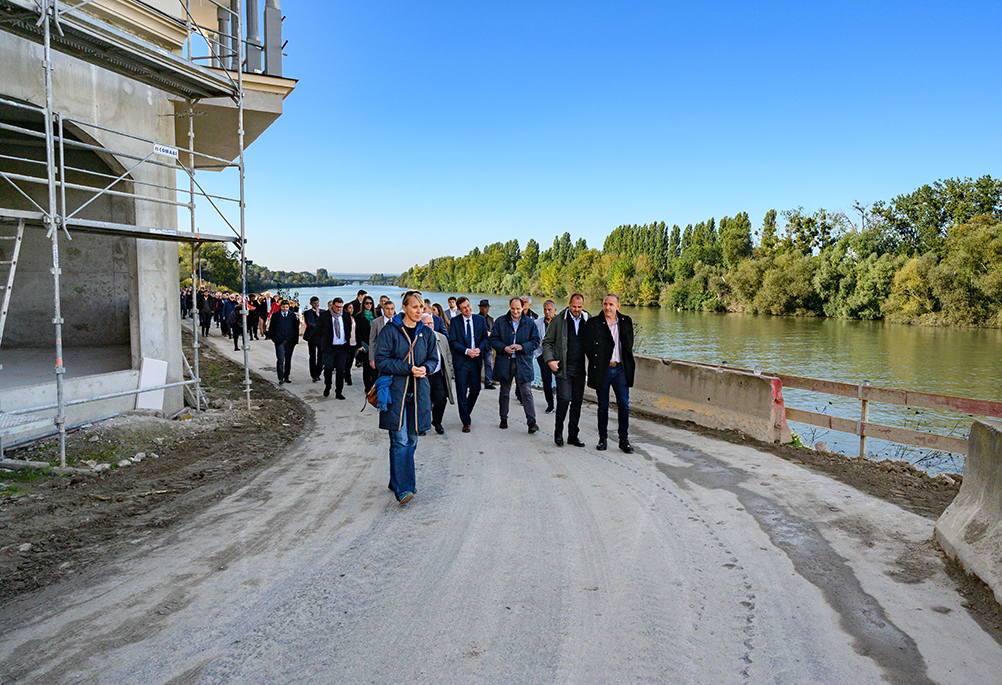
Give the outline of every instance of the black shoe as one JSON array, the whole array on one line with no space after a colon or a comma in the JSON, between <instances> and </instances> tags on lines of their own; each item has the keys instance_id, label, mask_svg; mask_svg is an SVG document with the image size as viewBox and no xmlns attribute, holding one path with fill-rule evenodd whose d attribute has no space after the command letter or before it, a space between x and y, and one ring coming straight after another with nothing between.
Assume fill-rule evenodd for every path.
<instances>
[{"instance_id":1,"label":"black shoe","mask_svg":"<svg viewBox=\"0 0 1002 685\"><path fill-rule=\"evenodd\" d=\"M469 424L465 424L462 428L462 432L465 433L470 433L471 431L471 427Z\"/></svg>"},{"instance_id":2,"label":"black shoe","mask_svg":"<svg viewBox=\"0 0 1002 685\"><path fill-rule=\"evenodd\" d=\"M495 389L495 387L493 383L485 383L484 385L484 389L491 390Z\"/></svg>"},{"instance_id":3,"label":"black shoe","mask_svg":"<svg viewBox=\"0 0 1002 685\"><path fill-rule=\"evenodd\" d=\"M346 378L346 385L348 386L352 386L352 381L350 378Z\"/></svg>"},{"instance_id":4,"label":"black shoe","mask_svg":"<svg viewBox=\"0 0 1002 685\"><path fill-rule=\"evenodd\" d=\"M584 447L585 445L579 438L576 437L572 438L568 438L567 442L571 445L578 447Z\"/></svg>"},{"instance_id":5,"label":"black shoe","mask_svg":"<svg viewBox=\"0 0 1002 685\"><path fill-rule=\"evenodd\" d=\"M336 393L336 399L341 400L345 400L346 398L343 394L339 393Z\"/></svg>"},{"instance_id":6,"label":"black shoe","mask_svg":"<svg viewBox=\"0 0 1002 685\"><path fill-rule=\"evenodd\" d=\"M507 429L508 427L508 423L506 419L501 419L500 421L499 428L503 429Z\"/></svg>"},{"instance_id":7,"label":"black shoe","mask_svg":"<svg viewBox=\"0 0 1002 685\"><path fill-rule=\"evenodd\" d=\"M549 406L545 409L545 413L547 414L551 414L554 412L554 408L553 406Z\"/></svg>"},{"instance_id":8,"label":"black shoe","mask_svg":"<svg viewBox=\"0 0 1002 685\"><path fill-rule=\"evenodd\" d=\"M312 382L316 383L317 382L320 380L318 377L313 377L312 380Z\"/></svg>"},{"instance_id":9,"label":"black shoe","mask_svg":"<svg viewBox=\"0 0 1002 685\"><path fill-rule=\"evenodd\" d=\"M532 434L536 433L539 429L538 425L534 422L528 425L528 434Z\"/></svg>"},{"instance_id":10,"label":"black shoe","mask_svg":"<svg viewBox=\"0 0 1002 685\"><path fill-rule=\"evenodd\" d=\"M562 437L558 435L554 437L554 442L558 447L562 447L564 445L564 441Z\"/></svg>"},{"instance_id":11,"label":"black shoe","mask_svg":"<svg viewBox=\"0 0 1002 685\"><path fill-rule=\"evenodd\" d=\"M439 424L440 425L435 425L434 428L437 434L444 434L444 427Z\"/></svg>"},{"instance_id":12,"label":"black shoe","mask_svg":"<svg viewBox=\"0 0 1002 685\"><path fill-rule=\"evenodd\" d=\"M281 385L285 383L286 382L285 379L279 379L279 385Z\"/></svg>"},{"instance_id":13,"label":"black shoe","mask_svg":"<svg viewBox=\"0 0 1002 685\"><path fill-rule=\"evenodd\" d=\"M329 397L331 389L331 386L327 385L329 386L325 386L323 393L324 398L325 397Z\"/></svg>"},{"instance_id":14,"label":"black shoe","mask_svg":"<svg viewBox=\"0 0 1002 685\"><path fill-rule=\"evenodd\" d=\"M630 444L628 440L620 441L619 448L625 453L630 454L634 453L634 447Z\"/></svg>"},{"instance_id":15,"label":"black shoe","mask_svg":"<svg viewBox=\"0 0 1002 685\"><path fill-rule=\"evenodd\" d=\"M427 435L427 432L425 431L419 431L418 434L419 437L423 437Z\"/></svg>"},{"instance_id":16,"label":"black shoe","mask_svg":"<svg viewBox=\"0 0 1002 685\"><path fill-rule=\"evenodd\" d=\"M607 448L607 440L603 437L598 443L596 449L599 451L605 451Z\"/></svg>"},{"instance_id":17,"label":"black shoe","mask_svg":"<svg viewBox=\"0 0 1002 685\"><path fill-rule=\"evenodd\" d=\"M290 378L286 377L285 380L286 383L291 383L292 381L291 382Z\"/></svg>"}]
</instances>

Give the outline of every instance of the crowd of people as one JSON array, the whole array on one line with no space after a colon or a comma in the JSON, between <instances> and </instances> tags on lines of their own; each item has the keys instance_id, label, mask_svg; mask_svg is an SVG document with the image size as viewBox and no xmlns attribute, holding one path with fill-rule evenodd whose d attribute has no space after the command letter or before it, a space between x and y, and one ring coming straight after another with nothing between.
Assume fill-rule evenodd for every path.
<instances>
[{"instance_id":1,"label":"crowd of people","mask_svg":"<svg viewBox=\"0 0 1002 685\"><path fill-rule=\"evenodd\" d=\"M201 290L193 298L190 288L181 295L182 316L198 316L202 334L208 336L213 322L240 348L244 307L247 311L247 338L265 337L274 343L279 384L291 383L293 353L301 337L307 344L310 381L324 384L323 396L345 401L344 388L352 385L352 369L360 369L364 393L375 393L380 427L390 434L390 488L400 504L412 500L416 491L414 459L418 438L430 430L443 435L446 404L456 405L463 434L472 432L474 410L481 390L498 390L499 429L508 429L512 389L524 413L528 434L539 432L532 385L538 366L547 414L554 414L554 444L583 447L579 425L585 385L596 390L598 402L597 450L607 450L610 392L615 395L618 412L618 446L626 454L635 451L629 440L629 390L634 381L633 326L630 317L620 313L619 297L611 292L603 298L601 315L589 316L581 293L572 294L560 312L552 300L543 302L542 317L532 310L530 296L510 297L507 311L496 319L490 315L490 301L480 300L477 314L469 297L447 297L448 309L423 297L417 290L404 293L399 310L391 298L381 295L378 303L363 289L349 303L337 296L321 310L319 297L311 297L308 309L300 313L298 303L264 294L246 298Z\"/></svg>"}]
</instances>

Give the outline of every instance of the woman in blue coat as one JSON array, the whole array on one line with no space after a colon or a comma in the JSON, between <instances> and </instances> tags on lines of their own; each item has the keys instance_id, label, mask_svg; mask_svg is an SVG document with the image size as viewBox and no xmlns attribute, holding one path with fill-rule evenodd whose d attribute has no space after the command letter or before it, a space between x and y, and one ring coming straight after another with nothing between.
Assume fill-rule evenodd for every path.
<instances>
[{"instance_id":1,"label":"woman in blue coat","mask_svg":"<svg viewBox=\"0 0 1002 685\"><path fill-rule=\"evenodd\" d=\"M403 296L402 311L383 327L376 342L374 357L376 368L380 375L390 377L390 401L385 410L380 412L379 427L389 431L390 487L401 505L413 499L416 488L414 456L417 444L418 432L430 430L431 424L431 409L429 376L439 368L437 341L433 331L422 324L423 300L421 292L409 291Z\"/></svg>"},{"instance_id":2,"label":"woman in blue coat","mask_svg":"<svg viewBox=\"0 0 1002 685\"><path fill-rule=\"evenodd\" d=\"M493 380L501 384L499 400L500 428L506 430L511 386L514 382L519 390L516 394L523 407L530 435L538 431L531 389L531 383L534 377L533 354L540 345L538 329L532 320L524 316L520 298L514 296L509 303L509 312L496 320L488 339L491 346L497 353L493 369Z\"/></svg>"}]
</instances>

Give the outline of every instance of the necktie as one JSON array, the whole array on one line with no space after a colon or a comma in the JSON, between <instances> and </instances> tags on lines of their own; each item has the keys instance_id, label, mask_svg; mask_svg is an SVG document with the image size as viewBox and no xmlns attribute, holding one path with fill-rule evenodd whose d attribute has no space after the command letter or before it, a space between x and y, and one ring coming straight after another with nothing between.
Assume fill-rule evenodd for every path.
<instances>
[{"instance_id":1,"label":"necktie","mask_svg":"<svg viewBox=\"0 0 1002 685\"><path fill-rule=\"evenodd\" d=\"M473 334L472 319L467 319L467 330L470 348L474 348L474 339Z\"/></svg>"},{"instance_id":2,"label":"necktie","mask_svg":"<svg viewBox=\"0 0 1002 685\"><path fill-rule=\"evenodd\" d=\"M336 338L340 339L341 337L340 318L339 314L334 317L334 327Z\"/></svg>"}]
</instances>

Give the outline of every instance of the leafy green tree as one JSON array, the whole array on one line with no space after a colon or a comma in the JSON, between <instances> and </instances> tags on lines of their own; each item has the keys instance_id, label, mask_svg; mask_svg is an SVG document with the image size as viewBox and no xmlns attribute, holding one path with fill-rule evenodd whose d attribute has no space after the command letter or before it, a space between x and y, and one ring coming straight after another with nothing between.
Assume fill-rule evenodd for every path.
<instances>
[{"instance_id":1,"label":"leafy green tree","mask_svg":"<svg viewBox=\"0 0 1002 685\"><path fill-rule=\"evenodd\" d=\"M795 251L788 251L778 255L768 271L764 273L761 287L756 295L753 305L755 311L777 315L812 315L820 312L820 301L813 287L814 260Z\"/></svg>"},{"instance_id":2,"label":"leafy green tree","mask_svg":"<svg viewBox=\"0 0 1002 685\"><path fill-rule=\"evenodd\" d=\"M721 245L724 264L729 268L734 268L743 260L748 258L752 255L751 222L746 212L740 212L732 219L721 219Z\"/></svg>"},{"instance_id":3,"label":"leafy green tree","mask_svg":"<svg viewBox=\"0 0 1002 685\"><path fill-rule=\"evenodd\" d=\"M881 201L874 203L873 213L882 218L899 237L904 248L914 255L940 249L947 230L950 226L963 224L976 216L1002 213L1002 183L986 175L976 180L955 178L937 181L931 185L925 185L910 193L897 196L888 203Z\"/></svg>"}]
</instances>

